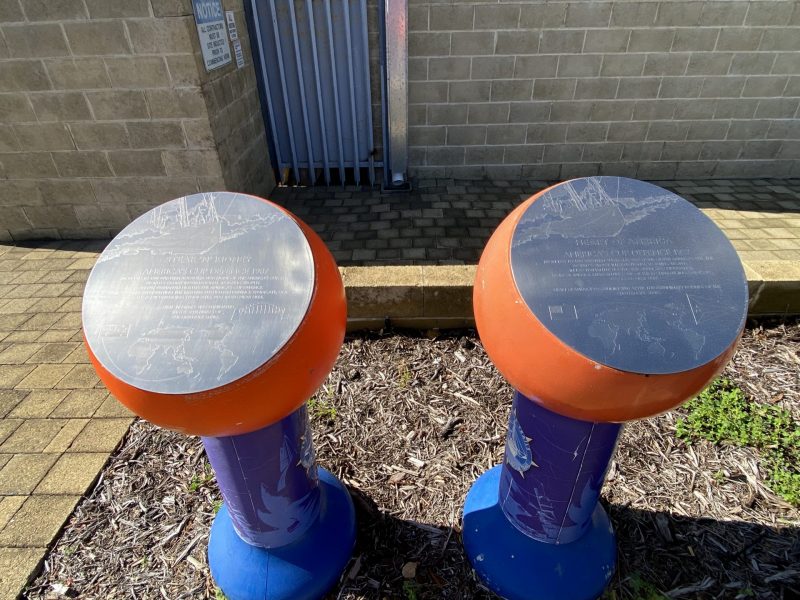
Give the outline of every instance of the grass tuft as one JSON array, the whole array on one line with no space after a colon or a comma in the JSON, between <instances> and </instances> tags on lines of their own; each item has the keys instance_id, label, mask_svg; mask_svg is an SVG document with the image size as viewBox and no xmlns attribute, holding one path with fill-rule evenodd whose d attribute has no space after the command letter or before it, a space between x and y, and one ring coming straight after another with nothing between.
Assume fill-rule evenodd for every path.
<instances>
[{"instance_id":1,"label":"grass tuft","mask_svg":"<svg viewBox=\"0 0 800 600\"><path fill-rule=\"evenodd\" d=\"M800 425L793 420L789 411L778 406L749 401L742 390L729 380L719 377L696 398L687 403L688 414L676 423L676 433L678 437L690 442L700 438L708 440L715 444L728 444L751 447L757 449L766 468L767 483L772 490L792 505L800 506Z\"/></svg>"}]
</instances>

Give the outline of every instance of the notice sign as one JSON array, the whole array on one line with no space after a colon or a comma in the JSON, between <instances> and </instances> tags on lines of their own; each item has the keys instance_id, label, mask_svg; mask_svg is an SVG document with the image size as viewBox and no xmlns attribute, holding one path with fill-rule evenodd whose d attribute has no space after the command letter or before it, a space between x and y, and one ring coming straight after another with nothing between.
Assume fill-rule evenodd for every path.
<instances>
[{"instance_id":1,"label":"notice sign","mask_svg":"<svg viewBox=\"0 0 800 600\"><path fill-rule=\"evenodd\" d=\"M232 59L231 50L227 34L224 11L220 0L192 0L195 18L203 57L207 72L230 63Z\"/></svg>"}]
</instances>

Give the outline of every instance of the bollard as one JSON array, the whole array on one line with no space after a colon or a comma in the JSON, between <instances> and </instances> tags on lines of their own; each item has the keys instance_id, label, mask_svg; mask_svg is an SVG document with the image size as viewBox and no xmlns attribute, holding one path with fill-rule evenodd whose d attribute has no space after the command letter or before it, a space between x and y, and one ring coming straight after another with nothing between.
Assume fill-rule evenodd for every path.
<instances>
[{"instance_id":1,"label":"bollard","mask_svg":"<svg viewBox=\"0 0 800 600\"><path fill-rule=\"evenodd\" d=\"M82 312L84 337L90 358L102 381L116 398L139 416L163 427L201 437L225 501L211 527L208 550L212 578L230 600L297 599L321 598L337 581L351 555L355 539L355 512L348 491L332 474L316 465L305 403L330 372L343 341L346 321L345 293L335 262L319 236L293 215L266 200L242 194L217 192L192 195L167 202L140 216L115 237L98 259L86 283Z\"/></svg>"},{"instance_id":2,"label":"bollard","mask_svg":"<svg viewBox=\"0 0 800 600\"><path fill-rule=\"evenodd\" d=\"M600 597L616 567L616 543L610 520L598 500L623 422L648 417L670 410L699 392L726 366L744 329L748 298L747 282L736 251L712 221L685 199L651 184L620 177L592 177L563 182L532 197L510 214L492 235L478 265L473 299L477 328L488 355L515 389L503 462L480 476L467 494L463 516L463 544L479 580L506 599L588 599Z\"/></svg>"}]
</instances>

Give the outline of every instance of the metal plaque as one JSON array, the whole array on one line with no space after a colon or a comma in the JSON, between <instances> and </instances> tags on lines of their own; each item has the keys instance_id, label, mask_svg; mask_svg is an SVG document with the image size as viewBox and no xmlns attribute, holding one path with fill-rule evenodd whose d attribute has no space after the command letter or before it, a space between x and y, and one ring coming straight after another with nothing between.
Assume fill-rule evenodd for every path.
<instances>
[{"instance_id":1,"label":"metal plaque","mask_svg":"<svg viewBox=\"0 0 800 600\"><path fill-rule=\"evenodd\" d=\"M743 269L735 249L715 224L691 203L668 191L648 183L620 177L593 177L567 181L550 189L528 207L517 226L512 239L510 255L512 273L521 296L538 320L562 342L595 362L624 371L647 374L661 374L687 371L709 362L730 348L739 334L746 318L748 291Z\"/></svg>"},{"instance_id":2,"label":"metal plaque","mask_svg":"<svg viewBox=\"0 0 800 600\"><path fill-rule=\"evenodd\" d=\"M310 246L298 225L282 210L255 197L225 192L197 194L173 200L146 213L127 226L105 249L91 272L85 288L82 311L84 332L90 348L102 365L115 377L139 389L166 394L185 394L213 390L248 375L271 359L288 341L305 317L313 293L315 273Z\"/></svg>"}]
</instances>

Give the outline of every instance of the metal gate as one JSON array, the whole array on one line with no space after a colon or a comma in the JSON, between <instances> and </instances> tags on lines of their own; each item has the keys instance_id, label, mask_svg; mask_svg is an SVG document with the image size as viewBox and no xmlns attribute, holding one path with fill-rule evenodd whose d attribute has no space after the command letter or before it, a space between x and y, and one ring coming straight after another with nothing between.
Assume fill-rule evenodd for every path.
<instances>
[{"instance_id":1,"label":"metal gate","mask_svg":"<svg viewBox=\"0 0 800 600\"><path fill-rule=\"evenodd\" d=\"M375 160L370 75L368 29L366 0L250 0L254 54L258 53L256 64L263 87L262 91L277 176L281 183L315 183L322 178L326 184L352 182L359 186L364 178L374 185L376 167L383 167L382 161Z\"/></svg>"}]
</instances>

